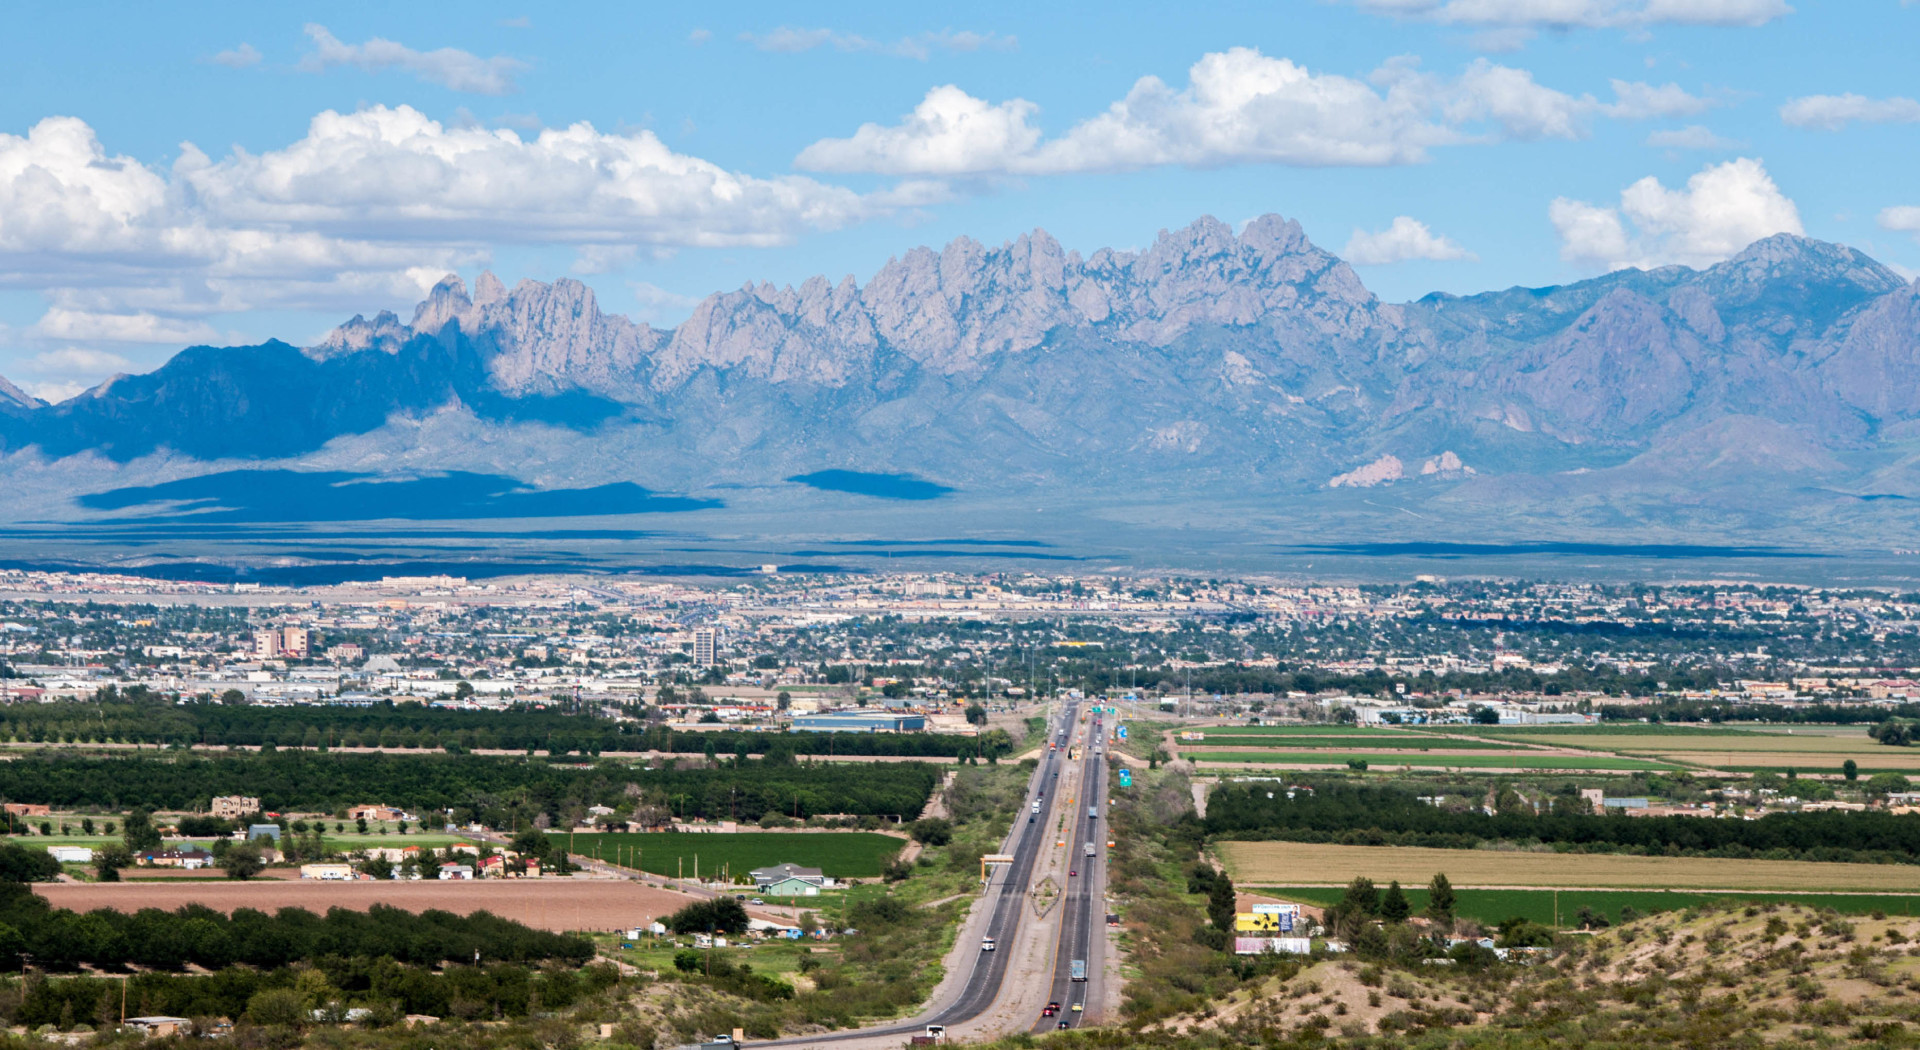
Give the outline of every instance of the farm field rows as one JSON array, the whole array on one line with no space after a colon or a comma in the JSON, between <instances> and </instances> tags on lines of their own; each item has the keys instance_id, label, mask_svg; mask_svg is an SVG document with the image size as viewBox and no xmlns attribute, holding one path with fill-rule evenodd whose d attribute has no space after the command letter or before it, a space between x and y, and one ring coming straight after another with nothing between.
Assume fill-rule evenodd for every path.
<instances>
[{"instance_id":1,"label":"farm field rows","mask_svg":"<svg viewBox=\"0 0 1920 1050\"><path fill-rule=\"evenodd\" d=\"M1210 736L1214 735L1255 736L1366 736L1395 737L1411 735L1407 730L1365 727L1349 725L1301 724L1297 725L1253 726L1209 726L1196 729ZM1189 727L1188 731L1197 731Z\"/></svg>"},{"instance_id":2,"label":"farm field rows","mask_svg":"<svg viewBox=\"0 0 1920 1050\"><path fill-rule=\"evenodd\" d=\"M571 835L571 853L598 858L670 877L694 877L696 869L708 877L726 867L736 879L745 877L751 869L789 862L819 869L832 878L859 878L879 876L886 861L907 845L903 838L869 832L784 832L764 831L727 834L645 833Z\"/></svg>"},{"instance_id":3,"label":"farm field rows","mask_svg":"<svg viewBox=\"0 0 1920 1050\"><path fill-rule=\"evenodd\" d=\"M1659 752L1659 757L1672 762L1729 770L1782 770L1790 768L1805 772L1839 772L1846 758L1854 758L1862 776L1881 771L1908 773L1920 771L1920 754L1908 748L1879 747L1871 751L1861 751L1848 754L1813 754L1792 751L1774 752L1680 751Z\"/></svg>"},{"instance_id":4,"label":"farm field rows","mask_svg":"<svg viewBox=\"0 0 1920 1050\"><path fill-rule=\"evenodd\" d=\"M1881 745L1861 734L1852 738L1823 735L1799 735L1744 733L1701 733L1672 737L1609 734L1540 736L1527 738L1529 742L1558 746L1639 752L1714 751L1794 752L1812 754L1856 755L1874 751L1899 751L1912 749L1892 748Z\"/></svg>"},{"instance_id":5,"label":"farm field rows","mask_svg":"<svg viewBox=\"0 0 1920 1050\"><path fill-rule=\"evenodd\" d=\"M1435 849L1431 848L1239 841L1219 843L1218 850L1236 883L1247 885L1343 884L1360 875L1382 884L1396 878L1404 885L1425 885L1435 873L1444 873L1456 887L1627 887L1709 890L1840 891L1920 893L1920 865L1826 863L1822 862Z\"/></svg>"},{"instance_id":6,"label":"farm field rows","mask_svg":"<svg viewBox=\"0 0 1920 1050\"><path fill-rule=\"evenodd\" d=\"M1471 739L1398 733L1358 736L1293 737L1281 736L1248 736L1208 733L1204 746L1211 748L1384 748L1418 750L1478 750L1511 751L1525 750L1520 745L1485 742Z\"/></svg>"},{"instance_id":7,"label":"farm field rows","mask_svg":"<svg viewBox=\"0 0 1920 1050\"><path fill-rule=\"evenodd\" d=\"M1554 770L1585 770L1607 772L1674 769L1674 763L1653 760L1597 755L1563 754L1536 752L1486 754L1429 753L1401 751L1364 753L1349 751L1284 751L1264 750L1239 752L1183 752L1183 757L1198 762L1227 764L1337 766L1353 761L1366 761L1370 766L1386 769L1395 767Z\"/></svg>"},{"instance_id":8,"label":"farm field rows","mask_svg":"<svg viewBox=\"0 0 1920 1050\"><path fill-rule=\"evenodd\" d=\"M1493 925L1515 916L1546 925L1556 924L1563 928L1574 927L1582 907L1606 916L1610 922L1618 922L1622 908L1630 907L1642 915L1690 907L1731 897L1758 902L1795 902L1815 909L1829 907L1846 914L1867 914L1876 910L1895 915L1910 915L1920 904L1920 894L1783 893L1724 893L1621 889L1456 889L1455 915ZM1337 903L1345 891L1339 887L1248 887L1248 891L1321 907ZM1427 907L1430 895L1424 886L1403 888L1417 914Z\"/></svg>"}]
</instances>

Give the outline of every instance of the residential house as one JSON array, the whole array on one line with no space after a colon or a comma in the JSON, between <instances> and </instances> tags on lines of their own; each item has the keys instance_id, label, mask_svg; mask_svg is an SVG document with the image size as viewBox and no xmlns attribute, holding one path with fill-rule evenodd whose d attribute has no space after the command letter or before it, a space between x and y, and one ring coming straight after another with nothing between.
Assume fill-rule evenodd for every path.
<instances>
[{"instance_id":1,"label":"residential house","mask_svg":"<svg viewBox=\"0 0 1920 1050\"><path fill-rule=\"evenodd\" d=\"M784 863L767 868L755 869L750 873L759 891L766 892L774 885L791 881L799 881L813 886L815 890L829 883L821 869L804 867L791 863Z\"/></svg>"},{"instance_id":2,"label":"residential house","mask_svg":"<svg viewBox=\"0 0 1920 1050\"><path fill-rule=\"evenodd\" d=\"M13 803L5 803L4 812L10 815L22 817L42 817L51 815L50 806L41 804Z\"/></svg>"},{"instance_id":3,"label":"residential house","mask_svg":"<svg viewBox=\"0 0 1920 1050\"><path fill-rule=\"evenodd\" d=\"M141 862L150 866L178 868L189 870L200 870L211 866L213 861L212 855L208 852L194 847L183 849L166 849L148 852L142 855Z\"/></svg>"},{"instance_id":4,"label":"residential house","mask_svg":"<svg viewBox=\"0 0 1920 1050\"><path fill-rule=\"evenodd\" d=\"M821 891L820 885L802 878L795 877L782 879L757 888L758 892L768 897L788 897L817 896Z\"/></svg>"},{"instance_id":5,"label":"residential house","mask_svg":"<svg viewBox=\"0 0 1920 1050\"><path fill-rule=\"evenodd\" d=\"M474 868L470 865L448 862L440 865L438 871L438 879L445 881L465 881L475 879Z\"/></svg>"},{"instance_id":6,"label":"residential house","mask_svg":"<svg viewBox=\"0 0 1920 1050\"><path fill-rule=\"evenodd\" d=\"M314 879L324 881L352 881L356 875L351 865L344 863L309 863L301 865L300 874L301 879Z\"/></svg>"},{"instance_id":7,"label":"residential house","mask_svg":"<svg viewBox=\"0 0 1920 1050\"><path fill-rule=\"evenodd\" d=\"M212 798L209 815L222 819L236 819L261 811L260 798L244 796L221 796Z\"/></svg>"},{"instance_id":8,"label":"residential house","mask_svg":"<svg viewBox=\"0 0 1920 1050\"><path fill-rule=\"evenodd\" d=\"M406 814L398 808L384 805L372 804L352 807L348 811L348 819L391 822L404 819Z\"/></svg>"},{"instance_id":9,"label":"residential house","mask_svg":"<svg viewBox=\"0 0 1920 1050\"><path fill-rule=\"evenodd\" d=\"M45 849L58 863L93 863L93 851L90 847L72 846L49 846Z\"/></svg>"},{"instance_id":10,"label":"residential house","mask_svg":"<svg viewBox=\"0 0 1920 1050\"><path fill-rule=\"evenodd\" d=\"M164 1038L185 1032L191 1028L192 1022L186 1017L156 1016L129 1017L125 1023L126 1027L139 1031L149 1038Z\"/></svg>"}]
</instances>

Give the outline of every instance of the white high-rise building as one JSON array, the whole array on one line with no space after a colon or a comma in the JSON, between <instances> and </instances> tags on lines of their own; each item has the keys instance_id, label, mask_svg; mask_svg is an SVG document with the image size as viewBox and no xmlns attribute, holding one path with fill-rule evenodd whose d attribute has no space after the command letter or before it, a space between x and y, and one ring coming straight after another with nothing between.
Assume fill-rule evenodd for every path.
<instances>
[{"instance_id":1,"label":"white high-rise building","mask_svg":"<svg viewBox=\"0 0 1920 1050\"><path fill-rule=\"evenodd\" d=\"M693 642L693 663L699 667L709 667L716 663L717 631L712 628L698 628L694 631Z\"/></svg>"}]
</instances>

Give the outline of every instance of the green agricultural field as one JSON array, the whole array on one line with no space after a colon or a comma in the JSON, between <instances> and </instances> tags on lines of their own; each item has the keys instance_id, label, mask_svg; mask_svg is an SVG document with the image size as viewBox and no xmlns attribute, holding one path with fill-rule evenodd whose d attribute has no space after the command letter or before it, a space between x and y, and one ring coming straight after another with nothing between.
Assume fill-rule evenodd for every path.
<instances>
[{"instance_id":1,"label":"green agricultural field","mask_svg":"<svg viewBox=\"0 0 1920 1050\"><path fill-rule=\"evenodd\" d=\"M1618 772L1666 770L1677 768L1673 763L1600 755L1583 755L1530 752L1510 754L1482 755L1406 752L1359 754L1348 752L1295 751L1290 753L1230 752L1185 752L1182 756L1192 761L1241 764L1343 765L1350 761L1365 761L1374 770L1390 770L1405 766L1420 768L1513 769L1520 770L1561 769Z\"/></svg>"},{"instance_id":2,"label":"green agricultural field","mask_svg":"<svg viewBox=\"0 0 1920 1050\"><path fill-rule=\"evenodd\" d=\"M880 876L884 864L907 844L902 838L868 832L795 833L762 831L725 834L648 833L555 835L571 839L571 853L641 868L667 877L695 876L710 877L725 867L737 881L751 870L787 862L821 869L828 877L859 878Z\"/></svg>"},{"instance_id":3,"label":"green agricultural field","mask_svg":"<svg viewBox=\"0 0 1920 1050\"><path fill-rule=\"evenodd\" d=\"M1575 928L1579 911L1583 906L1617 923L1623 907L1630 907L1641 915L1690 907L1711 901L1732 899L1758 902L1798 903L1814 909L1831 907L1845 914L1867 914L1877 910L1890 915L1911 915L1920 909L1920 895L1892 894L1786 893L1706 893L1647 890L1501 890L1456 888L1456 915L1491 925L1516 916L1543 924L1553 924L1557 910L1560 927ZM1331 887L1277 887L1273 888L1247 888L1245 892L1258 893L1318 906L1328 906L1340 900L1345 890ZM1429 904L1425 887L1404 887L1417 914Z\"/></svg>"},{"instance_id":4,"label":"green agricultural field","mask_svg":"<svg viewBox=\"0 0 1920 1050\"><path fill-rule=\"evenodd\" d=\"M1185 731L1200 731L1211 737L1215 735L1257 736L1383 736L1398 737L1410 735L1408 730L1362 727L1351 725L1278 725L1274 726L1233 726L1177 727Z\"/></svg>"},{"instance_id":5,"label":"green agricultural field","mask_svg":"<svg viewBox=\"0 0 1920 1050\"><path fill-rule=\"evenodd\" d=\"M1209 732L1204 745L1212 747L1349 749L1354 748L1388 748L1412 750L1523 750L1518 745L1432 735L1417 735L1405 733L1386 733L1362 736L1255 736L1231 735Z\"/></svg>"}]
</instances>

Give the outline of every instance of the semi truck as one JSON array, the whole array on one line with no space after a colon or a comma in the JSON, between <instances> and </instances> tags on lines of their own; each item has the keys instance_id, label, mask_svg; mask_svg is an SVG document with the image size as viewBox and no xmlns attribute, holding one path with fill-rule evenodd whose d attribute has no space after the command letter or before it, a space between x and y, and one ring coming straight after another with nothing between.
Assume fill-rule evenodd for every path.
<instances>
[{"instance_id":1,"label":"semi truck","mask_svg":"<svg viewBox=\"0 0 1920 1050\"><path fill-rule=\"evenodd\" d=\"M1076 959L1071 961L1071 981L1076 982L1085 982L1087 978L1086 962L1083 960Z\"/></svg>"}]
</instances>

